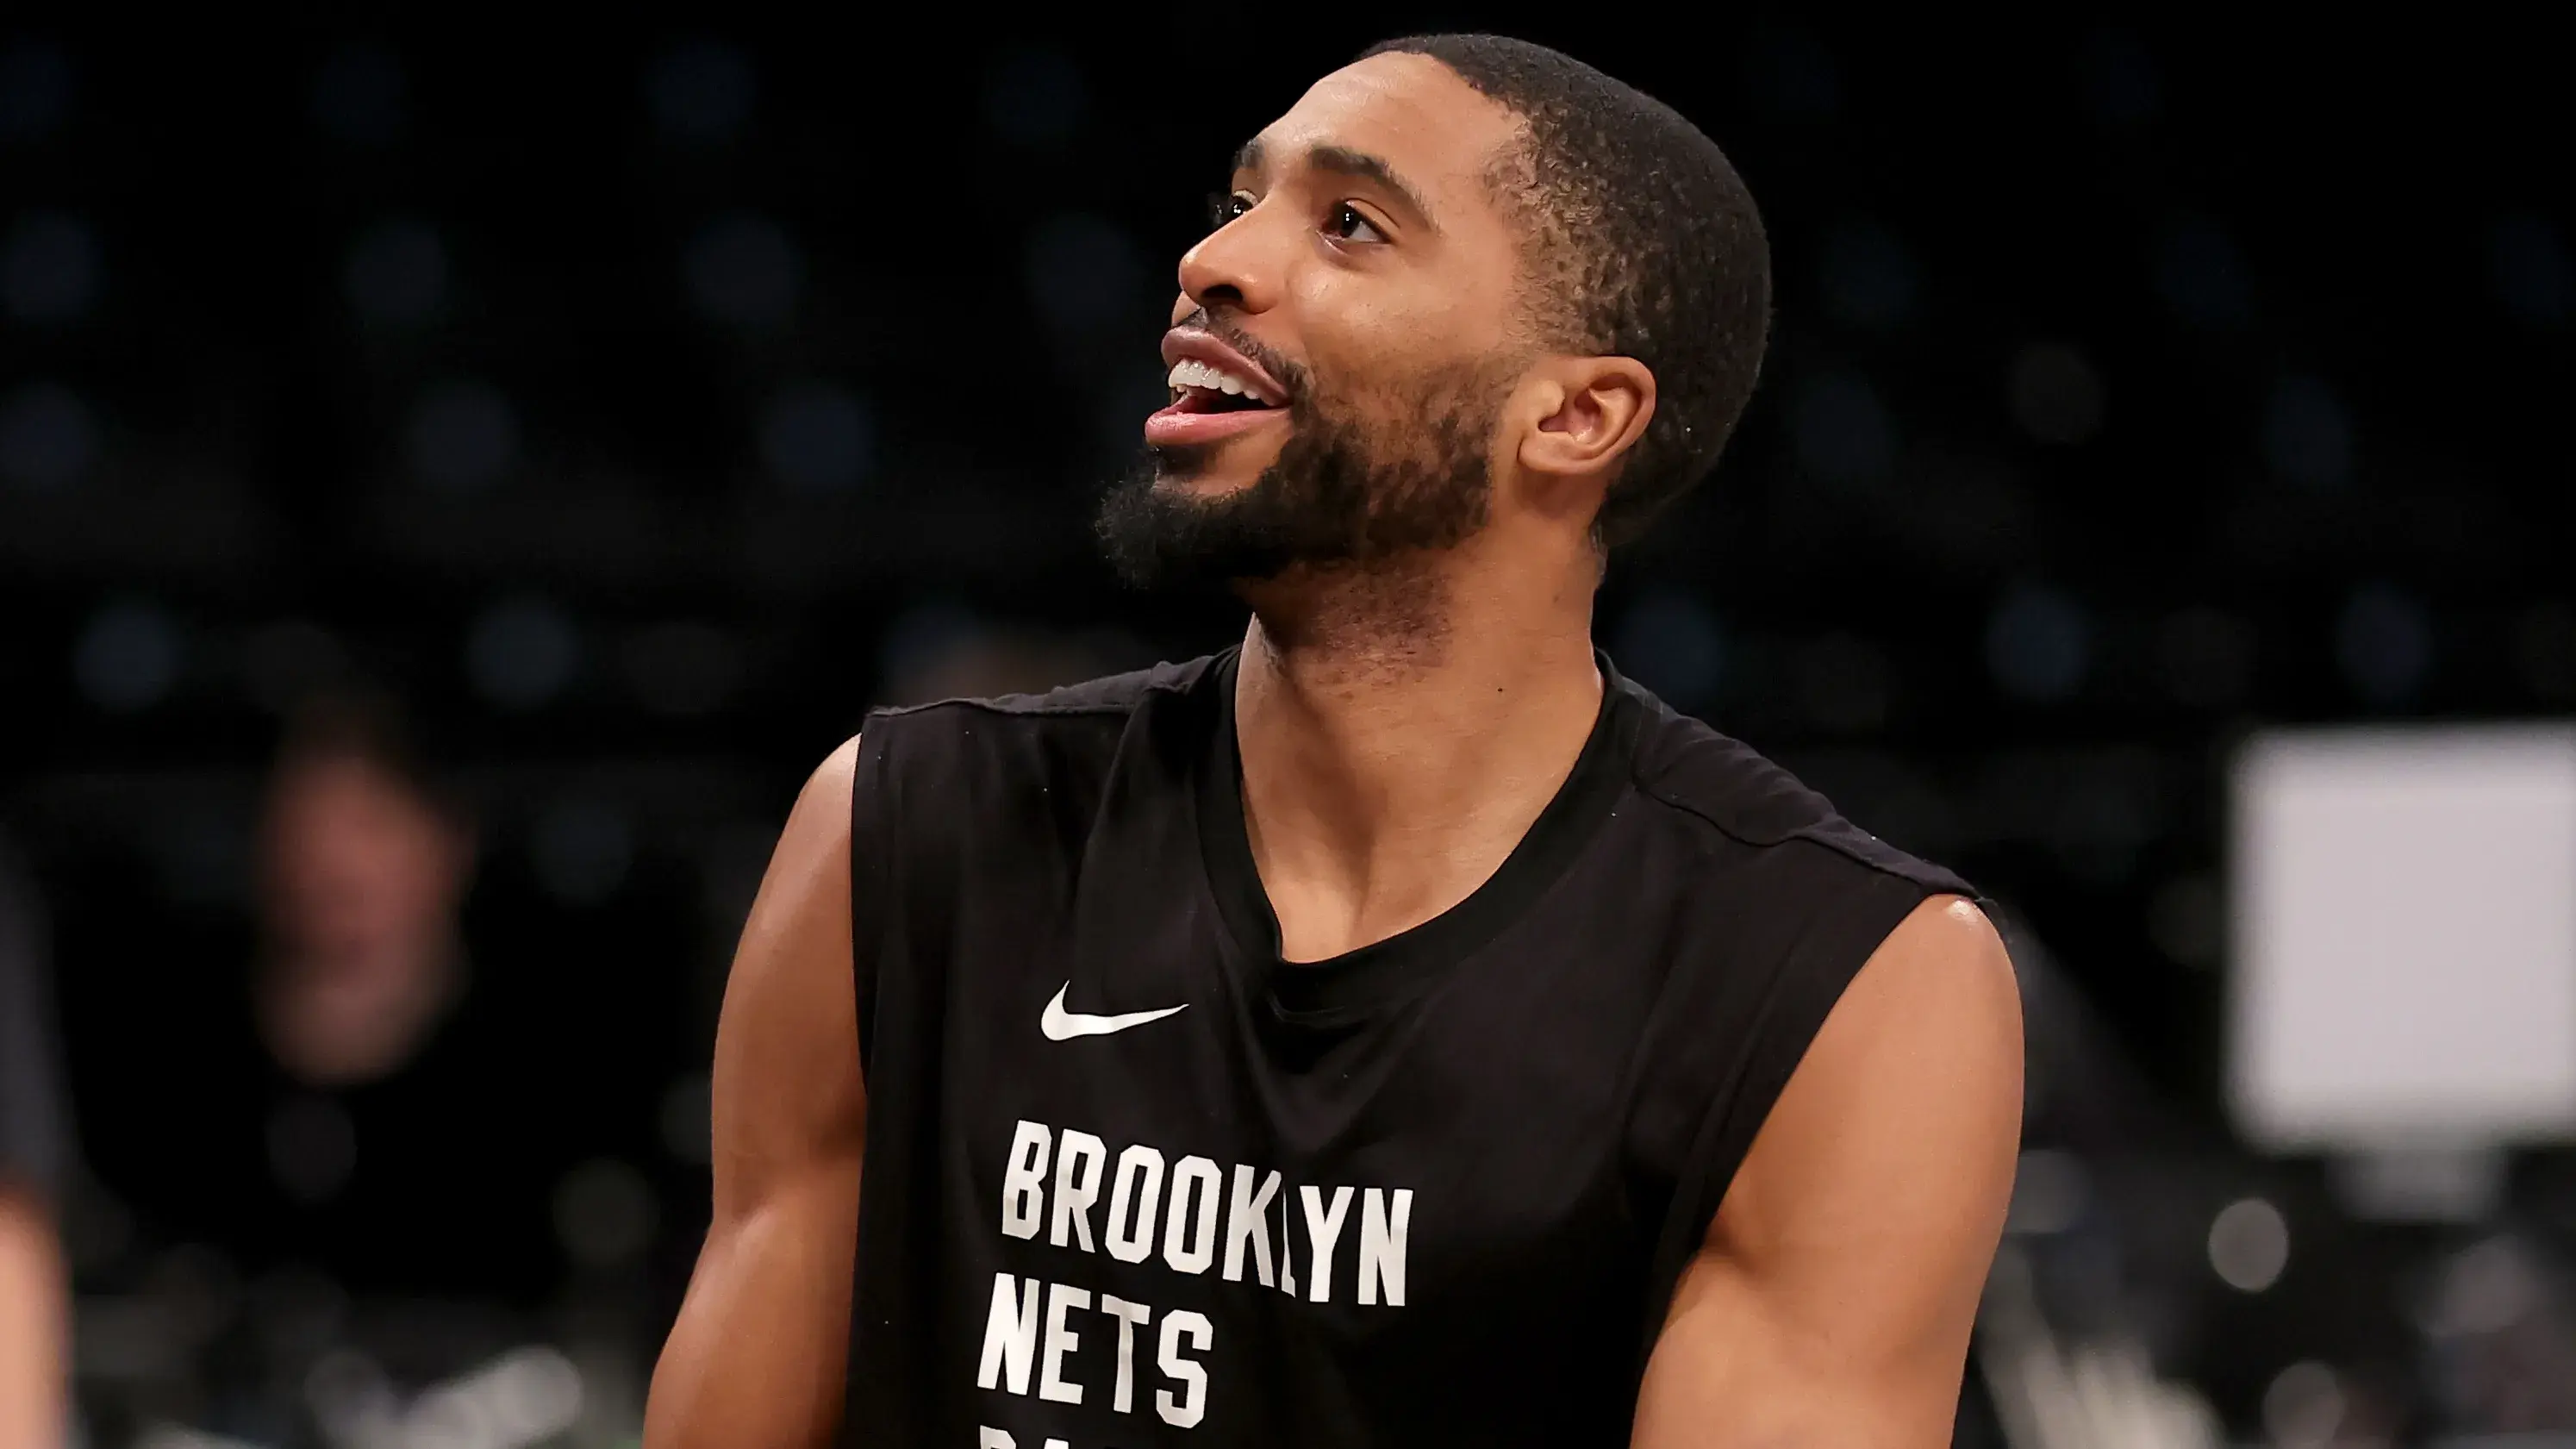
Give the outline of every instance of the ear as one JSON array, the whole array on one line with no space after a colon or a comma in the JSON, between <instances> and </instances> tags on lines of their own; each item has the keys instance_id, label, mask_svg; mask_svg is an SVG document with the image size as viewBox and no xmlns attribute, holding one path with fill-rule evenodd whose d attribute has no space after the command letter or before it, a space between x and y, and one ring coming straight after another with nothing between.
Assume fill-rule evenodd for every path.
<instances>
[{"instance_id":1,"label":"ear","mask_svg":"<svg viewBox=\"0 0 2576 1449\"><path fill-rule=\"evenodd\" d=\"M1633 358L1615 357L1555 357L1542 362L1524 381L1524 396L1535 418L1520 435L1517 461L1526 471L1555 478L1592 477L1608 473L1642 437L1656 406L1656 381L1650 369Z\"/></svg>"}]
</instances>

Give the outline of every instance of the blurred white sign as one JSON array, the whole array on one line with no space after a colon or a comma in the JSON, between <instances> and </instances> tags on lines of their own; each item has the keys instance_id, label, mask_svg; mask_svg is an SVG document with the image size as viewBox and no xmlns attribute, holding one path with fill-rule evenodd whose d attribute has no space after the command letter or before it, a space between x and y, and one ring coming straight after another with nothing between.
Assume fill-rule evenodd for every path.
<instances>
[{"instance_id":1,"label":"blurred white sign","mask_svg":"<svg viewBox=\"0 0 2576 1449\"><path fill-rule=\"evenodd\" d=\"M2467 1146L2576 1136L2576 729L2542 725L2276 732L2253 737L2234 761L2231 784L2229 1087L2237 1125L2251 1141L2279 1149Z\"/></svg>"}]
</instances>

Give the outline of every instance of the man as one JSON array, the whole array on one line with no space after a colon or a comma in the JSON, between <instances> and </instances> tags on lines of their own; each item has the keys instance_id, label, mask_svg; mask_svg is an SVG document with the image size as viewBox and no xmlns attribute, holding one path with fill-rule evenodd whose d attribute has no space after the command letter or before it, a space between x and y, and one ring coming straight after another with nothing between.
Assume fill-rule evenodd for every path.
<instances>
[{"instance_id":1,"label":"man","mask_svg":"<svg viewBox=\"0 0 2576 1449\"><path fill-rule=\"evenodd\" d=\"M1508 39L1451 36L1395 41L1322 80L1243 151L1213 232L1185 256L1166 355L1174 403L1145 422L1148 464L1103 510L1109 554L1134 579L1230 579L1253 613L1239 651L1049 694L882 713L816 774L793 813L743 937L716 1053L716 1219L652 1392L651 1445L875 1445L1082 1449L1145 1444L1928 1445L1946 1443L1974 1307L2002 1217L2018 1132L2020 1039L2010 963L1958 880L1862 834L1776 768L1620 680L1588 640L1604 551L1708 469L1752 388L1766 323L1768 258L1752 202L1718 150L1669 109L1559 54Z\"/></svg>"},{"instance_id":2,"label":"man","mask_svg":"<svg viewBox=\"0 0 2576 1449\"><path fill-rule=\"evenodd\" d=\"M581 1215L556 1210L585 1158L641 1160L663 1072L648 1069L659 1026L653 944L590 926L577 950L565 925L479 886L477 826L402 711L390 699L357 689L317 694L289 715L265 790L256 854L256 919L148 953L95 949L122 1000L149 999L154 1010L116 1017L115 1048L84 1081L97 1172L155 1234L219 1249L249 1273L311 1268L364 1304L434 1297L489 1308L533 1310L555 1298L586 1246L567 1237Z\"/></svg>"},{"instance_id":3,"label":"man","mask_svg":"<svg viewBox=\"0 0 2576 1449\"><path fill-rule=\"evenodd\" d=\"M46 1028L51 1015L45 987L44 941L35 901L0 841L0 1449L51 1449L65 1441L68 1313L65 1272L53 1219L66 1151L61 1095Z\"/></svg>"}]
</instances>

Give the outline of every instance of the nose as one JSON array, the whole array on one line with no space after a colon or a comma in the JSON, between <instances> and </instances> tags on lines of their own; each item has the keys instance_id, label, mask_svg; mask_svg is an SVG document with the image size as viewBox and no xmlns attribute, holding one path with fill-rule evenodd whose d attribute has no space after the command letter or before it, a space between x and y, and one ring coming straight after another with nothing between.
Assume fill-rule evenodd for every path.
<instances>
[{"instance_id":1,"label":"nose","mask_svg":"<svg viewBox=\"0 0 2576 1449\"><path fill-rule=\"evenodd\" d=\"M1274 306L1279 294L1278 242L1264 206L1257 205L1226 223L1183 254L1177 271L1182 297L1174 312L1177 319L1194 308L1227 309L1255 315Z\"/></svg>"}]
</instances>

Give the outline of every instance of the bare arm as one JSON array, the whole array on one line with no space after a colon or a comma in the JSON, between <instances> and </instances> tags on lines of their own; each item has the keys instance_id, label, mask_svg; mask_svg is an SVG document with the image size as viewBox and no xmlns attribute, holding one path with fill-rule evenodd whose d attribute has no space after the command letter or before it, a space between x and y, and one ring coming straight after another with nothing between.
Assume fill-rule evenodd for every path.
<instances>
[{"instance_id":1,"label":"bare arm","mask_svg":"<svg viewBox=\"0 0 2576 1449\"><path fill-rule=\"evenodd\" d=\"M821 765L801 792L750 912L725 994L713 1068L714 1196L712 1223L676 1325L658 1363L648 1401L644 1442L651 1449L801 1449L825 1444L839 1426L865 1126L852 971L850 806L858 747L853 739Z\"/></svg>"},{"instance_id":2,"label":"bare arm","mask_svg":"<svg viewBox=\"0 0 2576 1449\"><path fill-rule=\"evenodd\" d=\"M1933 897L1883 942L1840 999L1767 1118L1679 1288L1642 1385L1633 1443L1640 1449L1929 1449L1948 1444L1975 1310L2000 1231L2018 1151L2022 1051L2018 994L2003 946L1981 913L1957 897Z\"/></svg>"},{"instance_id":3,"label":"bare arm","mask_svg":"<svg viewBox=\"0 0 2576 1449\"><path fill-rule=\"evenodd\" d=\"M49 1217L35 1199L0 1180L0 1449L51 1449L64 1442L64 1391L67 1306L63 1267Z\"/></svg>"}]
</instances>

